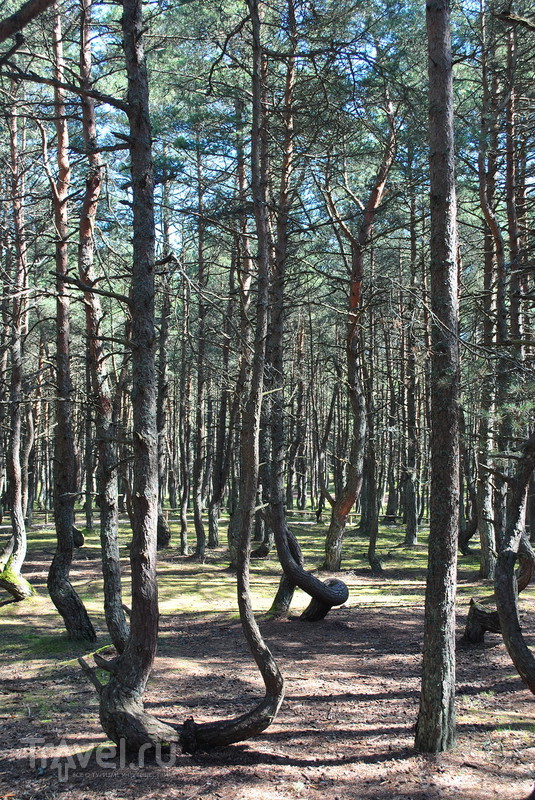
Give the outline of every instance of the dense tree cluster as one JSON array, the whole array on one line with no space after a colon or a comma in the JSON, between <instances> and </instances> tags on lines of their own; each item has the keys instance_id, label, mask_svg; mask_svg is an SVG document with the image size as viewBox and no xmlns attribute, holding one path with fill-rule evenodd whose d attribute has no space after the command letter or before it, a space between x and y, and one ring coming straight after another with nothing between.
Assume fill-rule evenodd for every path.
<instances>
[{"instance_id":1,"label":"dense tree cluster","mask_svg":"<svg viewBox=\"0 0 535 800\"><path fill-rule=\"evenodd\" d=\"M283 699L283 681L254 621L248 594L248 558L277 550L283 573L271 613L286 614L297 585L312 596L304 617L317 620L347 599L347 587L337 576L324 581L306 569L298 542L287 524L288 511L329 518L323 570L340 571L346 526L357 509L373 573L384 569L375 549L379 520L405 525L405 546L414 546L423 520L431 519L429 604L443 590L442 611L428 609L428 629L451 627L457 541L463 554L477 535L481 544L481 578L497 578L497 615L513 659L529 686L535 686L535 666L517 625L513 569L519 550L525 564L534 564L527 531L535 532L534 437L534 27L526 4L506 13L492 1L453 8L449 52L449 3L428 3L428 36L424 4L391 0L257 0L105 3L55 2L6 5L0 31L1 178L0 485L4 514L11 516L12 534L0 559L0 584L19 601L33 591L21 572L33 510L53 510L58 542L47 585L71 636L93 640L93 626L68 577L75 549L84 542L74 512L91 528L98 509L108 629L118 654L113 662L98 661L112 676L101 692L101 723L112 740L126 737L130 745L179 739L186 750L236 741L268 725ZM226 540L238 578L238 595L245 633L266 684L266 697L248 716L203 727L191 722L178 732L143 711L142 696L157 646L156 543L200 560L222 540L221 511L231 515ZM119 513L128 514L132 530L133 601L129 620L122 604L117 529ZM422 749L444 749L454 741L453 719L440 734L425 732L426 703L449 705L445 699L423 700L418 732ZM168 508L181 517L180 541L169 539ZM453 670L450 640L443 671Z\"/></svg>"}]
</instances>

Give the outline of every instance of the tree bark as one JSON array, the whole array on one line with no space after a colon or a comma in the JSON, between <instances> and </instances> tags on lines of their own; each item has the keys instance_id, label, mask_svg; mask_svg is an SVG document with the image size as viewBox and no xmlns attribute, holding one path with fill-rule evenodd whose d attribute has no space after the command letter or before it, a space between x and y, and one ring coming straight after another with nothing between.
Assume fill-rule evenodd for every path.
<instances>
[{"instance_id":1,"label":"tree bark","mask_svg":"<svg viewBox=\"0 0 535 800\"><path fill-rule=\"evenodd\" d=\"M27 0L16 12L0 22L0 44L10 37L18 33L30 22L53 4L54 0Z\"/></svg>"},{"instance_id":2,"label":"tree bark","mask_svg":"<svg viewBox=\"0 0 535 800\"><path fill-rule=\"evenodd\" d=\"M453 115L453 95L449 0L429 0L426 7L429 81L429 151L431 204L431 307L432 311L431 402L431 485L429 553L425 608L422 684L415 746L421 752L441 752L454 746L455 738L455 616L456 564L458 533L459 473L458 412L457 404L459 379L456 198L454 168Z\"/></svg>"},{"instance_id":3,"label":"tree bark","mask_svg":"<svg viewBox=\"0 0 535 800\"><path fill-rule=\"evenodd\" d=\"M81 96L84 142L89 163L79 223L78 266L80 281L89 288L84 294L84 300L90 382L94 408L97 455L97 485L100 526L101 553L104 585L104 607L107 626L113 643L120 653L124 648L129 633L122 600L121 571L118 537L118 505L117 434L115 406L123 388L123 380L119 379L114 403L102 339L103 313L98 295L91 291L96 279L94 268L94 228L101 187L103 165L98 151L94 102L89 96ZM81 86L91 88L91 20L92 0L82 0L80 63ZM85 502L91 502L90 496Z\"/></svg>"},{"instance_id":4,"label":"tree bark","mask_svg":"<svg viewBox=\"0 0 535 800\"><path fill-rule=\"evenodd\" d=\"M155 242L154 185L147 73L142 34L143 26L141 0L124 0L122 22L123 38L128 84L128 117L130 129L130 164L133 200L133 259L130 298L131 319L133 440L134 453L132 499L132 540L130 550L132 597L129 636L124 649L114 664L109 682L103 687L100 696L100 720L106 734L116 743L124 738L128 749L135 750L144 744L169 739L168 728L143 710L143 693L151 671L156 651L159 615L156 576L157 513L158 507L158 451L156 417L157 384L155 367L154 280Z\"/></svg>"},{"instance_id":5,"label":"tree bark","mask_svg":"<svg viewBox=\"0 0 535 800\"><path fill-rule=\"evenodd\" d=\"M535 467L535 429L524 444L522 455L518 462L514 475L509 480L510 491L508 499L506 533L504 545L499 554L496 566L495 587L496 602L500 625L506 647L520 676L531 692L535 695L535 657L529 648L522 633L518 609L518 589L514 569L521 539L524 533L524 511L527 488Z\"/></svg>"},{"instance_id":6,"label":"tree bark","mask_svg":"<svg viewBox=\"0 0 535 800\"><path fill-rule=\"evenodd\" d=\"M12 314L9 349L11 365L10 394L10 427L7 457L7 473L9 485L12 534L0 558L0 586L4 587L18 602L35 593L32 586L20 573L26 555L27 543L23 503L23 485L21 465L23 402L23 337L25 306L24 292L27 281L27 258L23 200L24 186L19 158L19 136L16 112L14 109L9 115L9 125L11 160L11 189L15 256L14 263Z\"/></svg>"},{"instance_id":7,"label":"tree bark","mask_svg":"<svg viewBox=\"0 0 535 800\"><path fill-rule=\"evenodd\" d=\"M389 172L394 160L396 141L393 112L390 104L387 100L387 117L389 133L380 164L375 175L373 185L363 211L357 235L340 218L328 187L324 193L331 218L341 229L351 246L351 270L345 344L347 368L347 382L352 418L351 444L345 485L332 504L331 518L325 544L325 556L322 569L336 571L340 569L343 543L348 515L358 499L362 486L364 457L366 442L366 406L364 389L359 361L360 355L360 343L361 299L364 274L364 255L370 240L374 221L384 193Z\"/></svg>"},{"instance_id":8,"label":"tree bark","mask_svg":"<svg viewBox=\"0 0 535 800\"><path fill-rule=\"evenodd\" d=\"M57 548L49 571L47 583L51 598L63 619L69 638L91 641L96 639L95 631L82 602L69 580L69 573L73 558L74 506L79 488L77 484L78 468L73 425L72 396L73 391L70 360L70 328L69 295L65 279L68 275L68 206L67 202L71 173L68 155L68 135L64 93L57 87L54 91L54 103L56 119L58 174L57 182L51 180L56 234L56 271L57 275L56 292L56 380L57 384L56 423L54 442L54 512L57 540ZM60 11L56 3L53 33L53 44L55 63L55 75L58 81L63 81L64 62Z\"/></svg>"}]
</instances>

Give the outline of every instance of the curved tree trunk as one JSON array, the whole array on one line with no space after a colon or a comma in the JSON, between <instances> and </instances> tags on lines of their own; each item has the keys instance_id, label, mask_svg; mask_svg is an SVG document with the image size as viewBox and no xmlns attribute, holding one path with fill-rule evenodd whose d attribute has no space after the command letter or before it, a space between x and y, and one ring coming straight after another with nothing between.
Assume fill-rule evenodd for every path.
<instances>
[{"instance_id":1,"label":"curved tree trunk","mask_svg":"<svg viewBox=\"0 0 535 800\"><path fill-rule=\"evenodd\" d=\"M67 198L70 184L70 166L68 158L68 137L64 96L62 89L54 88L57 141L57 152L59 172L57 183L51 178L54 201L54 212L56 231L56 270L57 276L56 293L56 380L57 384L56 423L54 442L54 512L57 540L57 548L49 571L47 583L51 598L62 617L70 638L95 642L96 634L82 602L69 580L74 548L74 505L78 490L78 470L72 414L72 396L73 390L70 368L70 327L69 298L66 282L68 275L68 256L67 252L68 226ZM63 81L63 49L60 12L56 3L53 33L53 44L55 60L55 75L58 81Z\"/></svg>"},{"instance_id":2,"label":"curved tree trunk","mask_svg":"<svg viewBox=\"0 0 535 800\"><path fill-rule=\"evenodd\" d=\"M241 619L246 639L264 680L266 697L252 711L232 720L196 726L187 720L181 740L184 749L188 751L228 744L248 738L264 730L274 718L282 702L284 691L283 679L269 650L262 640L251 609L249 589L249 572L250 542L254 519L258 481L259 453L258 444L262 398L268 311L269 257L266 187L262 182L266 164L266 121L261 99L262 95L263 50L261 44L261 25L258 0L248 0L253 29L253 93L252 184L258 237L258 287L256 325L252 371L247 402L243 413L240 454L241 461L239 502L236 514L239 521L238 568L238 601Z\"/></svg>"},{"instance_id":3,"label":"curved tree trunk","mask_svg":"<svg viewBox=\"0 0 535 800\"><path fill-rule=\"evenodd\" d=\"M462 640L466 644L479 644L483 642L486 632L502 633L498 612L490 607L490 603L495 602L496 597L495 593L489 597L478 600L471 598L465 629ZM532 582L535 571L535 553L525 533L521 537L518 551L519 567L515 578L518 595Z\"/></svg>"},{"instance_id":4,"label":"curved tree trunk","mask_svg":"<svg viewBox=\"0 0 535 800\"><path fill-rule=\"evenodd\" d=\"M535 467L535 431L534 429L524 445L522 457L519 459L514 476L509 479L510 489L508 500L506 534L504 546L499 554L496 566L495 587L496 604L503 638L510 656L520 676L531 692L535 694L535 657L529 648L522 634L518 609L518 590L514 569L520 543L524 530L523 514L527 488Z\"/></svg>"},{"instance_id":5,"label":"curved tree trunk","mask_svg":"<svg viewBox=\"0 0 535 800\"><path fill-rule=\"evenodd\" d=\"M132 606L130 635L124 652L111 664L98 657L97 663L110 671L110 680L100 691L100 719L106 734L117 743L124 738L127 750L137 750L140 746L180 741L185 752L230 744L258 733L270 724L282 702L284 687L280 673L256 626L250 604L248 573L251 531L254 515L258 469L258 429L262 396L267 303L268 263L259 252L259 280L254 367L246 414L247 425L242 441L243 468L240 498L240 549L238 583L238 601L245 635L267 686L265 698L254 710L233 720L198 725L188 719L181 730L158 720L143 709L143 694L152 666L156 649L158 610L156 578L157 464L156 413L154 400L156 388L154 361L154 237L153 182L147 76L142 43L141 0L123 0L123 28L128 77L129 120L131 131L131 167L134 190L134 263L131 294L133 359L134 452L133 535L131 550L132 576ZM251 1L255 40L259 44L258 29L259 23L257 2ZM260 126L259 108L255 107L254 125ZM259 157L253 136L253 159Z\"/></svg>"}]
</instances>

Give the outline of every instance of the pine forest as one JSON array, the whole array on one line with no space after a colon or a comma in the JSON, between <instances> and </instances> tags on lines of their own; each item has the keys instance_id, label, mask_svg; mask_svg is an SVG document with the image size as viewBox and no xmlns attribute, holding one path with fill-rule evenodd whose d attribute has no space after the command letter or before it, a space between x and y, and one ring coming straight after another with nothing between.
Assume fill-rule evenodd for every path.
<instances>
[{"instance_id":1,"label":"pine forest","mask_svg":"<svg viewBox=\"0 0 535 800\"><path fill-rule=\"evenodd\" d=\"M535 13L524 0L405 0L2 0L0 14L0 620L2 635L0 702L0 796L17 800L177 799L332 800L527 800L535 797L535 276Z\"/></svg>"}]
</instances>

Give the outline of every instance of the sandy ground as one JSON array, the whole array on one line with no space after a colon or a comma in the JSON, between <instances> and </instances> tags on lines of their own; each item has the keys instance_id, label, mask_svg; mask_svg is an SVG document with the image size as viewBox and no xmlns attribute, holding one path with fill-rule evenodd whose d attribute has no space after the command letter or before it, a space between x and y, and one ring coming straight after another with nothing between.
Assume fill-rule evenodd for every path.
<instances>
[{"instance_id":1,"label":"sandy ground","mask_svg":"<svg viewBox=\"0 0 535 800\"><path fill-rule=\"evenodd\" d=\"M286 678L286 698L277 721L259 738L226 749L193 757L172 752L150 760L130 762L107 745L98 721L97 695L74 661L79 649L64 643L58 652L22 659L17 644L21 625L39 627L40 622L21 606L15 621L5 627L0 703L1 723L0 797L21 800L128 800L135 798L282 800L286 798L388 800L481 800L495 797L501 800L523 800L531 794L535 780L535 700L516 675L499 636L488 634L484 645L470 648L458 644L458 742L454 752L431 757L413 751L414 724L417 716L423 613L422 604L392 608L350 606L333 611L324 621L312 624L296 619L261 622L263 632ZM147 705L156 714L178 724L191 715L198 721L234 716L250 708L262 695L262 686L246 649L239 623L222 614L163 616L160 651L147 693ZM522 618L526 630L535 630L535 602L530 600ZM464 616L459 614L458 639L462 635Z\"/></svg>"}]
</instances>

